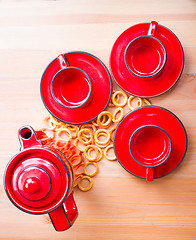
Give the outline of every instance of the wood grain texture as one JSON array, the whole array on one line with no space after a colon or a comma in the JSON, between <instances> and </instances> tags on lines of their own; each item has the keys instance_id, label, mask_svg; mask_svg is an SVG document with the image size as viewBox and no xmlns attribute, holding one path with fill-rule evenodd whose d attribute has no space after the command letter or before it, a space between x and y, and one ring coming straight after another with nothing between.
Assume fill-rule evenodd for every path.
<instances>
[{"instance_id":1,"label":"wood grain texture","mask_svg":"<svg viewBox=\"0 0 196 240\"><path fill-rule=\"evenodd\" d=\"M150 0L146 1L120 0L98 0L46 1L0 1L0 116L1 120L0 131L0 239L7 240L39 239L90 240L95 239L110 240L141 240L165 239L192 240L196 238L196 119L196 0ZM42 103L39 92L40 78L47 64L60 53L75 50L87 51L97 56L109 67L109 56L113 43L122 31L134 24L154 20L172 30L179 38L183 46L185 55L185 65L183 73L178 83L168 92L151 100L153 104L165 107L173 112L181 119L188 133L188 149L185 159L177 169L169 175L150 183L129 174L116 162L110 162L104 159L99 164L100 171L94 179L94 186L92 190L85 193L76 189L75 194L80 214L74 226L66 232L58 233L54 231L47 215L37 216L23 213L12 205L5 194L3 187L3 175L5 167L11 157L19 151L19 143L17 137L18 128L26 124L32 125L35 129L43 126L43 118L48 114ZM116 83L113 88L117 88Z\"/></svg>"}]
</instances>

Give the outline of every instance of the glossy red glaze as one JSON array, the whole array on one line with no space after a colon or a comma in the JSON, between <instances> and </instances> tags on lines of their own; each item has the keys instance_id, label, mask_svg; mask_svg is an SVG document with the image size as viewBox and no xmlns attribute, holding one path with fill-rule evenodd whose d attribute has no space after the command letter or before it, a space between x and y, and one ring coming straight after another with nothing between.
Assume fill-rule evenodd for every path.
<instances>
[{"instance_id":1,"label":"glossy red glaze","mask_svg":"<svg viewBox=\"0 0 196 240\"><path fill-rule=\"evenodd\" d=\"M39 178L35 177L28 177L30 178L26 178L24 181L20 181L22 182L22 191L24 191L26 193L31 193L29 194L39 192L41 188L41 182ZM19 190L20 192L20 187ZM46 179L45 181L47 181ZM48 179L49 181L49 178Z\"/></svg>"},{"instance_id":2,"label":"glossy red glaze","mask_svg":"<svg viewBox=\"0 0 196 240\"><path fill-rule=\"evenodd\" d=\"M73 195L74 194L70 194L66 201L66 202L63 203L63 206L60 207L55 211L50 212L49 215L54 226L57 231L63 231L64 229L64 223L68 224L67 225L67 228L71 227L75 221L78 215L78 212L77 207L74 200Z\"/></svg>"},{"instance_id":3,"label":"glossy red glaze","mask_svg":"<svg viewBox=\"0 0 196 240\"><path fill-rule=\"evenodd\" d=\"M182 123L180 121L173 113L163 108L154 106L149 106L145 107L142 107L127 114L117 127L115 134L114 141L114 145L115 151L117 158L120 163L126 170L134 175L139 177L146 178L147 171L145 166L143 166L134 160L130 152L130 140L132 135L136 130L142 126L147 125L153 125L161 128L167 133L171 140L171 146L172 146L170 154L167 160L160 165L154 167L154 174L151 169L147 170L152 172L150 172L148 177L152 178L153 174L155 178L161 177L169 173L177 167L180 163L184 157L186 152L187 146L187 135ZM150 148L153 149L153 146Z\"/></svg>"},{"instance_id":4,"label":"glossy red glaze","mask_svg":"<svg viewBox=\"0 0 196 240\"><path fill-rule=\"evenodd\" d=\"M153 181L154 175L154 168L150 167L149 166L146 170L146 180L149 181Z\"/></svg>"},{"instance_id":5,"label":"glossy red glaze","mask_svg":"<svg viewBox=\"0 0 196 240\"><path fill-rule=\"evenodd\" d=\"M133 159L141 165L147 168L146 171L146 177L147 181L152 181L153 179L153 168L162 164L167 160L170 154L171 150L171 141L168 135L164 130L159 127L151 125L144 125L135 130L130 139L130 152Z\"/></svg>"},{"instance_id":6,"label":"glossy red glaze","mask_svg":"<svg viewBox=\"0 0 196 240\"><path fill-rule=\"evenodd\" d=\"M57 58L59 62L59 64L62 70L64 68L70 67L70 65L66 57L62 54L60 54Z\"/></svg>"},{"instance_id":7,"label":"glossy red glaze","mask_svg":"<svg viewBox=\"0 0 196 240\"><path fill-rule=\"evenodd\" d=\"M82 70L78 68L74 67L70 67L69 63L66 57L65 58L62 54L57 57L57 58L62 69L57 72L54 76L51 83L51 91L53 96L57 103L64 107L69 108L73 108L82 107L89 103L93 96L92 95L92 83L90 79L86 73Z\"/></svg>"},{"instance_id":8,"label":"glossy red glaze","mask_svg":"<svg viewBox=\"0 0 196 240\"><path fill-rule=\"evenodd\" d=\"M62 201L65 196L65 191L68 192L68 187L69 177L66 172L63 175L63 180L62 178L58 168L64 166L59 161L59 165L57 169L55 161L56 162L58 158L51 152L44 148L42 149L27 149L23 151L19 154L12 160L11 164L7 170L7 174L10 174L11 178L11 185L10 194L15 203L19 205L23 210L34 213L42 213L47 212L56 208L52 202L55 200L56 204ZM22 188L21 184L30 177L35 177L36 175L31 171L29 175L23 177L23 173L27 172L28 174L28 169L37 168L49 175L51 187L47 185L48 181L44 182L45 187L42 187L42 192L37 192L33 194L28 194L24 192L21 195ZM46 191L49 187L50 189L47 195ZM39 195L45 195L43 198L39 197ZM44 177L39 176L40 180ZM38 201L32 201L36 199Z\"/></svg>"},{"instance_id":9,"label":"glossy red glaze","mask_svg":"<svg viewBox=\"0 0 196 240\"><path fill-rule=\"evenodd\" d=\"M30 167L28 168L27 168L19 175L18 180L18 190L19 192L22 196L23 197L29 200L40 200L47 196L47 195L50 191L51 187L51 179L47 172L44 170L40 168L34 167ZM15 185L13 181L13 186ZM20 200L20 194L18 197L19 197ZM17 187L16 190L17 192Z\"/></svg>"},{"instance_id":10,"label":"glossy red glaze","mask_svg":"<svg viewBox=\"0 0 196 240\"><path fill-rule=\"evenodd\" d=\"M150 26L149 24L148 35L153 36L155 36L158 25L158 22L154 21L151 21Z\"/></svg>"},{"instance_id":11,"label":"glossy red glaze","mask_svg":"<svg viewBox=\"0 0 196 240\"><path fill-rule=\"evenodd\" d=\"M151 97L159 95L165 92L171 88L175 84L179 78L182 72L184 63L184 56L182 47L178 39L170 30L163 26L159 25L156 27L155 36L164 46L166 50L167 54L167 59L164 67L160 73L152 78L146 80L132 74L127 67L125 61L125 51L129 43L133 40L138 37L144 36L148 34L150 23L142 23L133 26L124 31L118 38L114 44L111 52L110 59L110 64L111 72L115 80L120 87L129 93L133 95L144 97Z\"/></svg>"},{"instance_id":12,"label":"glossy red glaze","mask_svg":"<svg viewBox=\"0 0 196 240\"><path fill-rule=\"evenodd\" d=\"M48 66L43 74L41 84L41 93L42 99L48 111L55 117L60 120L64 122L75 124L79 124L87 122L92 120L97 117L99 113L105 109L108 103L111 96L112 88L111 78L109 73L107 69L103 63L99 59L92 55L84 52L72 52L64 54L64 57L68 60L70 67L74 67L78 68L86 73L90 79L92 83L92 98L89 104L82 107L74 108L66 108L56 102L51 92L51 83L54 76L61 68L61 67L57 58L52 61Z\"/></svg>"},{"instance_id":13,"label":"glossy red glaze","mask_svg":"<svg viewBox=\"0 0 196 240\"><path fill-rule=\"evenodd\" d=\"M59 71L54 77L53 79L53 83L51 87L52 90L55 98L60 104L66 107L79 107L83 105L89 98L91 93L91 85L87 75L82 71L80 69L68 67Z\"/></svg>"},{"instance_id":14,"label":"glossy red glaze","mask_svg":"<svg viewBox=\"0 0 196 240\"><path fill-rule=\"evenodd\" d=\"M163 68L165 64L166 60L166 52L164 47L160 41L159 41L155 38L151 36L143 36L135 39L127 46L125 54L125 62L129 70L135 75L139 77L151 77L159 73Z\"/></svg>"},{"instance_id":15,"label":"glossy red glaze","mask_svg":"<svg viewBox=\"0 0 196 240\"><path fill-rule=\"evenodd\" d=\"M33 146L36 147L34 146L42 147L42 143L37 139L35 134L33 134L32 129L28 127L22 127L19 131L18 133L19 137L20 146L20 150L22 150L26 148L28 148L32 146Z\"/></svg>"},{"instance_id":16,"label":"glossy red glaze","mask_svg":"<svg viewBox=\"0 0 196 240\"><path fill-rule=\"evenodd\" d=\"M154 167L159 165L163 163L168 157L170 153L171 149L171 141L169 137L166 132L159 127L150 125L145 125L135 130L130 139L130 151L132 155L133 158L140 164L147 167Z\"/></svg>"},{"instance_id":17,"label":"glossy red glaze","mask_svg":"<svg viewBox=\"0 0 196 240\"><path fill-rule=\"evenodd\" d=\"M79 211L77 211L77 207L76 205L73 197L73 193L71 193L67 199L65 203L64 201L63 207L64 205L64 209L69 220L71 226L74 223L78 215L74 214Z\"/></svg>"},{"instance_id":18,"label":"glossy red glaze","mask_svg":"<svg viewBox=\"0 0 196 240\"><path fill-rule=\"evenodd\" d=\"M40 214L52 212L55 216L52 221L56 229L65 230L69 227L73 217L67 216L66 211L71 213L77 217L78 213L72 194L73 186L73 171L70 164L64 157L62 159L62 154L53 148L42 146L41 142L37 140L36 134L32 128L27 125L19 130L19 138L22 151L12 158L7 166L4 177L4 184L6 192L11 201L20 209L29 213ZM62 206L68 201L67 205L71 207L65 211ZM58 224L59 220L61 222L60 227ZM73 205L69 205L71 200ZM71 197L69 197L71 193Z\"/></svg>"}]
</instances>

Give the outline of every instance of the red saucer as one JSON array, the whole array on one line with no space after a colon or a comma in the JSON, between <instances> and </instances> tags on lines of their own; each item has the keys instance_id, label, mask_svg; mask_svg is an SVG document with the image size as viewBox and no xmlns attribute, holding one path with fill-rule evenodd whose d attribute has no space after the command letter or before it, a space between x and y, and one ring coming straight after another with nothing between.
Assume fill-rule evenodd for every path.
<instances>
[{"instance_id":1,"label":"red saucer","mask_svg":"<svg viewBox=\"0 0 196 240\"><path fill-rule=\"evenodd\" d=\"M120 87L124 90L133 95L144 97L153 97L161 94L165 92L171 88L175 84L179 78L182 72L184 63L184 56L182 47L177 37L170 30L163 26L158 25L155 36L157 39L161 41L165 48L167 53L167 60L163 69L161 73L155 77L151 79L142 79L136 76L130 72L126 66L124 58L126 48L131 41L137 37L144 35L147 35L150 23L142 23L133 26L124 31L118 38L114 44L111 52L110 59L110 64L111 72L115 80Z\"/></svg>"},{"instance_id":2,"label":"red saucer","mask_svg":"<svg viewBox=\"0 0 196 240\"><path fill-rule=\"evenodd\" d=\"M152 106L145 106L147 107L142 107L127 114L124 118L119 124L116 130L114 140L114 145L115 153L120 164L129 172L134 175L142 178L146 178L146 167L139 164L132 158L129 148L129 144L130 138L133 132L140 127L144 125L154 125L159 127L165 130L169 136L171 140L172 149L169 158L162 164L154 168L154 178L158 178L168 174L176 168L184 158L187 148L187 135L184 127L180 120L170 111L160 107Z\"/></svg>"},{"instance_id":3,"label":"red saucer","mask_svg":"<svg viewBox=\"0 0 196 240\"><path fill-rule=\"evenodd\" d=\"M111 78L109 72L104 64L96 57L88 53L84 52L70 52L64 54L68 61L71 67L76 67L84 71L89 77L92 83L93 91L93 96L91 102L87 105L83 107L77 108L68 108L64 107L57 102L52 95L51 90L51 82L54 76L61 68L56 57L52 62L51 62L43 73L40 87L41 95L44 104L48 111L56 118L64 122L74 124L80 124L88 122L92 120L97 117L99 113L105 109L109 102L111 96L112 90L112 83Z\"/></svg>"}]
</instances>

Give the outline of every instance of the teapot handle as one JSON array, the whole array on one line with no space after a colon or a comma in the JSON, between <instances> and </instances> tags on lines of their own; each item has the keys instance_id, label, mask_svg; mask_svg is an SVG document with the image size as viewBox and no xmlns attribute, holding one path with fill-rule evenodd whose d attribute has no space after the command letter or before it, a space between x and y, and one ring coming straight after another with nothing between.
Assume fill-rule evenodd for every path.
<instances>
[{"instance_id":1,"label":"teapot handle","mask_svg":"<svg viewBox=\"0 0 196 240\"><path fill-rule=\"evenodd\" d=\"M23 127L19 129L18 133L18 137L20 142L21 147L20 150L25 150L23 149L29 148L33 146L40 146L41 148L42 144L37 138L35 132L31 126L23 126Z\"/></svg>"},{"instance_id":2,"label":"teapot handle","mask_svg":"<svg viewBox=\"0 0 196 240\"><path fill-rule=\"evenodd\" d=\"M62 205L53 211L49 213L50 218L56 231L63 231L71 227L75 221L78 215L78 212L76 204L73 197L73 192L72 192Z\"/></svg>"}]
</instances>

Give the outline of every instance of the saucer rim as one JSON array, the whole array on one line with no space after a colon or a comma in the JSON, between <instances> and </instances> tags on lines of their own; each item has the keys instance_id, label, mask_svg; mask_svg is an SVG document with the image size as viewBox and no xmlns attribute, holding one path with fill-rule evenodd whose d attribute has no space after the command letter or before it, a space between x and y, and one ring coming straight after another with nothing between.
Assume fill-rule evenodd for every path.
<instances>
[{"instance_id":1,"label":"saucer rim","mask_svg":"<svg viewBox=\"0 0 196 240\"><path fill-rule=\"evenodd\" d=\"M120 164L126 171L135 176L144 179L146 179L146 177L144 177L137 175L133 173L125 167L124 166L121 162L117 155L115 146L116 134L117 131L120 125L126 117L127 117L132 113L138 111L139 109L148 108L156 108L161 109L166 111L175 117L176 119L180 124L181 125L184 132L185 136L186 143L184 153L181 160L179 162L175 167L174 169L173 169L169 172L160 176L156 177L153 178L156 179L161 178L165 176L166 176L174 171L180 165L184 158L186 154L188 146L188 138L186 130L182 122L181 121L174 113L167 109L159 106L150 105L152 106L144 106L136 109L126 114L123 118L119 123L116 128L114 135L114 142L113 140L114 151L117 159Z\"/></svg>"},{"instance_id":2,"label":"saucer rim","mask_svg":"<svg viewBox=\"0 0 196 240\"><path fill-rule=\"evenodd\" d=\"M46 104L43 98L42 91L42 84L44 75L48 68L57 58L56 56L48 65L47 65L41 77L40 86L40 93L42 101L44 105L48 112L58 120L65 123L75 125L81 124L85 124L90 122L97 118L97 116L101 113L99 112L96 116L89 120L88 121L80 122L75 123L63 120L60 118L56 116L52 112L46 105ZM79 53L83 54L88 55L96 59L103 67L106 71L109 79L110 85L111 86L109 98L106 104L102 110L101 111L101 112L105 110L107 107L111 98L113 88L112 77L110 72L106 66L99 58L92 54L84 51L68 51L70 52L62 53L63 55L75 53ZM85 109L85 106L84 107Z\"/></svg>"},{"instance_id":3,"label":"saucer rim","mask_svg":"<svg viewBox=\"0 0 196 240\"><path fill-rule=\"evenodd\" d=\"M147 95L137 95L126 90L121 86L120 85L116 80L113 74L111 66L111 56L114 46L116 42L123 33L132 27L138 25L146 24L150 24L152 22L142 22L135 24L127 28L122 32L118 36L114 42L111 49L110 53L109 62L109 68L111 75L115 82L121 89L127 93L137 97L147 98L151 97L150 98L159 96L167 92L173 87L174 87L180 78L184 69L185 61L185 57L184 50L180 41L176 34L171 30L167 27L163 26L163 25L158 23L158 25L166 29L172 33L175 36L179 43L181 47L182 51L182 58L183 62L181 72L180 71L179 76L175 81L169 88L164 91L163 91L160 93L153 95L145 96ZM135 77L139 78L136 76L135 76ZM164 70L163 68L162 71ZM141 36L143 36L142 34ZM166 50L167 52L167 49ZM156 76L155 77L156 79Z\"/></svg>"}]
</instances>

